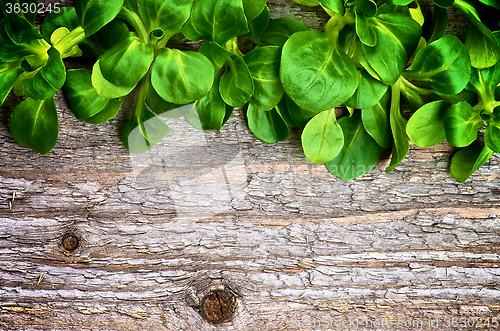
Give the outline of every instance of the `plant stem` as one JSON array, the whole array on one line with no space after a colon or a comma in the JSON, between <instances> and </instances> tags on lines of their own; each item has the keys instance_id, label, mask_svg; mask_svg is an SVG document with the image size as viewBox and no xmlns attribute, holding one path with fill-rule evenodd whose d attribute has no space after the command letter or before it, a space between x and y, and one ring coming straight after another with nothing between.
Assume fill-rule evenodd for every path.
<instances>
[{"instance_id":1,"label":"plant stem","mask_svg":"<svg viewBox=\"0 0 500 331\"><path fill-rule=\"evenodd\" d=\"M149 75L147 75L141 80L139 92L137 100L137 104L141 104L145 102L149 86Z\"/></svg>"},{"instance_id":2,"label":"plant stem","mask_svg":"<svg viewBox=\"0 0 500 331\"><path fill-rule=\"evenodd\" d=\"M325 33L330 37L330 41L332 46L336 47L338 36L340 32L346 24L353 24L355 21L354 15L352 9L348 9L344 16L337 13L333 12L331 17L327 24L325 29Z\"/></svg>"},{"instance_id":3,"label":"plant stem","mask_svg":"<svg viewBox=\"0 0 500 331\"><path fill-rule=\"evenodd\" d=\"M76 45L82 42L86 38L85 33L83 27L79 26L78 26L63 38L56 44L53 46L61 53L59 54L63 55Z\"/></svg>"},{"instance_id":4,"label":"plant stem","mask_svg":"<svg viewBox=\"0 0 500 331\"><path fill-rule=\"evenodd\" d=\"M226 49L233 53L234 54L242 57L245 56L241 52L238 47L237 41L237 37L235 37L231 39L226 43Z\"/></svg>"},{"instance_id":5,"label":"plant stem","mask_svg":"<svg viewBox=\"0 0 500 331\"><path fill-rule=\"evenodd\" d=\"M437 92L432 89L418 87L413 84L401 75L401 81L405 88L407 88L417 93L422 96L430 96L428 97L436 96L453 104L462 101L466 101L470 103L474 103L475 94L469 91L464 90L460 93L456 95L444 94Z\"/></svg>"},{"instance_id":6,"label":"plant stem","mask_svg":"<svg viewBox=\"0 0 500 331\"><path fill-rule=\"evenodd\" d=\"M401 79L401 83L406 87L421 95L432 95L436 94L434 90L425 88L418 87L413 84L404 77L402 76L399 78Z\"/></svg>"},{"instance_id":7,"label":"plant stem","mask_svg":"<svg viewBox=\"0 0 500 331\"><path fill-rule=\"evenodd\" d=\"M176 35L174 34L170 35L166 35L154 45L155 50L157 50L165 48L168 42L173 35Z\"/></svg>"},{"instance_id":8,"label":"plant stem","mask_svg":"<svg viewBox=\"0 0 500 331\"><path fill-rule=\"evenodd\" d=\"M395 84L391 86L391 97L390 114L392 114L397 111L400 112L401 91L401 89L404 83L403 81L404 77L400 77L396 82Z\"/></svg>"},{"instance_id":9,"label":"plant stem","mask_svg":"<svg viewBox=\"0 0 500 331\"><path fill-rule=\"evenodd\" d=\"M132 26L138 34L139 38L145 43L148 43L148 33L144 24L141 19L135 12L128 9L124 7L123 6L120 12L117 17L125 19L128 23L132 25Z\"/></svg>"},{"instance_id":10,"label":"plant stem","mask_svg":"<svg viewBox=\"0 0 500 331\"><path fill-rule=\"evenodd\" d=\"M146 98L150 84L150 76L149 71L146 76L144 76L140 83L139 93L136 102L133 115L137 118L137 123L139 123L139 129L144 137L146 138L146 143L150 148L149 141L145 127L143 121L141 120L145 106Z\"/></svg>"},{"instance_id":11,"label":"plant stem","mask_svg":"<svg viewBox=\"0 0 500 331\"><path fill-rule=\"evenodd\" d=\"M36 39L29 44L23 44L23 47L33 53L33 55L40 55L47 52L50 47L52 46L43 39Z\"/></svg>"}]
</instances>

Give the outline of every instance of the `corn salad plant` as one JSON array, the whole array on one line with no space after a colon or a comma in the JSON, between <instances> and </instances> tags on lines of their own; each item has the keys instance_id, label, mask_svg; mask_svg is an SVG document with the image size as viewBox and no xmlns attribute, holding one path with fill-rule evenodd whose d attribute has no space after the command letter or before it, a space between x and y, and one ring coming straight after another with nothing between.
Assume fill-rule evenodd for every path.
<instances>
[{"instance_id":1,"label":"corn salad plant","mask_svg":"<svg viewBox=\"0 0 500 331\"><path fill-rule=\"evenodd\" d=\"M134 110L123 132L123 145L133 153L147 152L172 131L163 119L185 117L195 128L206 130L220 130L237 107L245 110L249 130L264 143L274 143L288 139L291 127L300 127L303 152L310 162L324 164L331 173L343 179L353 179L366 173L373 168L384 149L392 149L391 163L385 171L390 172L404 159L409 150L409 140L421 147L428 147L445 141L459 148L451 160L450 172L457 181L464 181L500 149L500 31L491 31L482 21L474 6L464 0L433 0L434 12L430 36L422 37L424 18L418 0L292 0L302 6L320 6L331 17L321 31L310 30L301 20L285 17L271 20L266 0L74 0L72 7L51 6L39 29L35 24L35 16L41 4L32 0L1 0L1 9L4 17L0 22L0 105L10 92L26 98L12 112L10 127L12 135L18 143L45 155L56 145L59 129L54 94L62 88L75 117L87 123L102 124L117 115L127 94L137 91ZM470 22L464 41L446 33L448 26L447 7L456 7ZM92 69L66 69L63 60L68 57L94 59ZM202 44L198 51L181 50L171 46L170 40L188 40ZM494 11L500 10L500 0L480 0ZM251 39L253 49L244 53L240 48L240 40ZM405 104L414 112L407 122L402 111ZM337 119L335 108L344 106L348 114Z\"/></svg>"}]
</instances>

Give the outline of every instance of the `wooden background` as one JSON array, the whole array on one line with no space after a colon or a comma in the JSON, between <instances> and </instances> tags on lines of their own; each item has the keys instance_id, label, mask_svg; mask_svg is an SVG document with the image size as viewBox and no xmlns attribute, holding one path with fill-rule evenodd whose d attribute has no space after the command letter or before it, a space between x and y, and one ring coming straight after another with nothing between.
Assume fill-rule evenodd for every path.
<instances>
[{"instance_id":1,"label":"wooden background","mask_svg":"<svg viewBox=\"0 0 500 331\"><path fill-rule=\"evenodd\" d=\"M203 132L192 129L184 120L168 122L176 130L149 153L131 156L121 143L121 134L132 109L132 97L117 117L106 124L95 126L75 120L61 93L56 94L61 132L56 147L44 157L15 143L8 130L10 113L21 99L10 96L0 111L0 329L179 330L415 330L500 329L477 325L480 319L500 318L500 159L497 154L468 180L460 185L449 176L448 168L453 149L446 142L425 150L412 145L408 157L389 175L383 171L390 157L386 155L373 171L355 180L345 181L331 176L322 165L313 165L306 160L300 146L300 132L294 129L288 141L272 145L261 143L250 134L241 112L236 112L220 132ZM201 300L209 291L223 288L237 298L234 318L220 325L212 325L199 314ZM285 0L268 1L273 18L286 16L299 17L312 27L320 29L326 18L318 9L303 7ZM73 252L64 251L60 240L69 232L81 238L81 245ZM463 36L464 19L453 11L451 28ZM468 322L471 327L455 326Z\"/></svg>"}]
</instances>

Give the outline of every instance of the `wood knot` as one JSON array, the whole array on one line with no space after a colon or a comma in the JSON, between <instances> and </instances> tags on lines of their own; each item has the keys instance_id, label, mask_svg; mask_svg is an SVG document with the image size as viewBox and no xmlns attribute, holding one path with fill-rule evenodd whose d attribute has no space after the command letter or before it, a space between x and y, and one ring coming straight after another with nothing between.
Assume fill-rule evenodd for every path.
<instances>
[{"instance_id":1,"label":"wood knot","mask_svg":"<svg viewBox=\"0 0 500 331\"><path fill-rule=\"evenodd\" d=\"M64 249L69 252L73 252L74 251L79 247L80 241L78 237L76 235L72 234L66 234L63 238L61 244Z\"/></svg>"},{"instance_id":2,"label":"wood knot","mask_svg":"<svg viewBox=\"0 0 500 331\"><path fill-rule=\"evenodd\" d=\"M231 293L225 290L213 290L208 293L201 301L201 313L204 319L211 323L216 324L220 324L228 321L232 319L234 315L236 304L236 300L235 296Z\"/></svg>"}]
</instances>

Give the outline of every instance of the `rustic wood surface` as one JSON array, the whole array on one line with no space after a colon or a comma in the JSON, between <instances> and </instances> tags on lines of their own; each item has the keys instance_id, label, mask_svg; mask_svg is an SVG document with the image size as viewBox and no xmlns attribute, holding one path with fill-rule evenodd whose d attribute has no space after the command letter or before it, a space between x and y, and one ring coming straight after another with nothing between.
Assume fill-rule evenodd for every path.
<instances>
[{"instance_id":1,"label":"rustic wood surface","mask_svg":"<svg viewBox=\"0 0 500 331\"><path fill-rule=\"evenodd\" d=\"M61 93L57 94L61 132L56 147L45 157L16 144L8 131L9 116L20 99L10 96L0 111L0 328L7 330L78 330L376 330L496 330L494 318L500 317L500 158L497 154L464 183L456 183L447 172L453 149L446 142L425 150L412 145L408 156L390 175L384 172L389 156L383 157L373 171L355 180L345 181L331 176L322 165L312 165L303 157L298 129L284 142L269 146L256 140L247 129L242 112L236 112L220 132L202 132L191 128L183 119L168 121L174 131L149 153L131 156L121 143L121 134L130 113L133 96L117 117L106 124L95 126L75 120ZM224 289L236 298L235 318L218 326L208 323L199 312L203 297L215 289ZM286 16L300 17L317 30L327 19L319 10L300 6L284 0L268 1L273 17ZM65 251L60 241L69 232L82 240L75 252ZM457 14L452 22L463 27L464 21ZM477 324L482 317L491 325Z\"/></svg>"}]
</instances>

